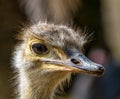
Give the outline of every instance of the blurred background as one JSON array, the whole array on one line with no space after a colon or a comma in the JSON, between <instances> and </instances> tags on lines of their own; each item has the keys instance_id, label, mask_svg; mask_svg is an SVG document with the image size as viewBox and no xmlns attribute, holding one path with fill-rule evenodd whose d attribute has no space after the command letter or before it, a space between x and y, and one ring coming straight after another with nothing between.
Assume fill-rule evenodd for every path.
<instances>
[{"instance_id":1,"label":"blurred background","mask_svg":"<svg viewBox=\"0 0 120 99\"><path fill-rule=\"evenodd\" d=\"M13 99L14 93L13 80L12 80L15 74L13 72L11 61L12 53L14 49L14 45L16 44L15 35L17 35L20 29L22 24L26 24L29 23L34 24L38 22L39 20L43 21L45 20L51 23L71 25L71 26L80 27L83 31L84 32L88 34L93 34L92 40L87 44L84 49L86 56L90 58L92 60L105 66L106 70L104 76L98 78L85 75L79 74L74 77L73 78L72 87L72 93L75 99L120 99L120 10L120 1L118 0L0 0L0 46L1 44L0 51L0 99ZM67 89L67 90L71 90L71 89Z\"/></svg>"}]
</instances>

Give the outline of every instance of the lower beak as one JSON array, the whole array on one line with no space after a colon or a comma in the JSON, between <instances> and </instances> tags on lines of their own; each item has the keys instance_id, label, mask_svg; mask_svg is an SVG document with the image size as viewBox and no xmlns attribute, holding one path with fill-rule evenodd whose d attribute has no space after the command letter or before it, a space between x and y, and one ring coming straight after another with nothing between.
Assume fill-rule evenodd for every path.
<instances>
[{"instance_id":1,"label":"lower beak","mask_svg":"<svg viewBox=\"0 0 120 99\"><path fill-rule=\"evenodd\" d=\"M98 64L95 63L90 60L85 56L81 54L77 54L79 55L76 55L66 60L67 61L55 60L43 59L42 61L46 63L53 64L64 67L68 69L72 72L78 72L86 74L90 74L95 76L99 76L103 75L104 71L104 67L102 65Z\"/></svg>"}]
</instances>

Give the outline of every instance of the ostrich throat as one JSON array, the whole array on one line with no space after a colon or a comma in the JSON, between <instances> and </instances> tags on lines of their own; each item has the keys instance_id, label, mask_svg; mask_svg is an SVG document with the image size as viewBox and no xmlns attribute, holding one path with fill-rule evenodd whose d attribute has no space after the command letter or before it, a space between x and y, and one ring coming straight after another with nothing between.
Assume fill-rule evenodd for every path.
<instances>
[{"instance_id":1,"label":"ostrich throat","mask_svg":"<svg viewBox=\"0 0 120 99\"><path fill-rule=\"evenodd\" d=\"M63 92L61 92L61 90L64 90L63 86L64 82L64 81L68 81L68 83L71 75L70 73L67 74L63 72L49 72L51 73L47 72L45 73L41 71L41 73L35 74L33 75L31 72L28 77L28 72L26 73L24 69L22 71L21 69L20 76L20 84L19 86L21 91L20 94L20 99L56 99L55 97L57 97L57 99L62 99L64 98L65 99L65 96L62 96L62 97L56 94L56 92L59 92L59 89L57 88L61 88L60 89L60 93L63 94ZM37 77L38 76L40 77Z\"/></svg>"}]
</instances>

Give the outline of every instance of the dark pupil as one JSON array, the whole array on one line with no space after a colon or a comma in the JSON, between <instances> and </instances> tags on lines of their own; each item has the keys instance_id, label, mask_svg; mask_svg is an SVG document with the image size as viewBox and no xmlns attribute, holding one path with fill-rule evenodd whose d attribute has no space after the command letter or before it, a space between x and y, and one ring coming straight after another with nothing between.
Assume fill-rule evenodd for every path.
<instances>
[{"instance_id":1,"label":"dark pupil","mask_svg":"<svg viewBox=\"0 0 120 99\"><path fill-rule=\"evenodd\" d=\"M33 51L37 54L41 54L47 51L47 49L45 45L38 43L36 43L32 45L32 47Z\"/></svg>"}]
</instances>

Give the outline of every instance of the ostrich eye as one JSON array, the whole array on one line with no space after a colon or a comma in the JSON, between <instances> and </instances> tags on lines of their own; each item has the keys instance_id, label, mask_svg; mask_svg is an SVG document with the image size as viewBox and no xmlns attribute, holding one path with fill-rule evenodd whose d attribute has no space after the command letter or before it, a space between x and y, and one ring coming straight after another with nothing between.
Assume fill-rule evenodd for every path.
<instances>
[{"instance_id":1,"label":"ostrich eye","mask_svg":"<svg viewBox=\"0 0 120 99\"><path fill-rule=\"evenodd\" d=\"M47 47L43 44L38 43L34 43L33 45L32 43L32 50L37 54L42 54L46 52L47 52Z\"/></svg>"}]
</instances>

